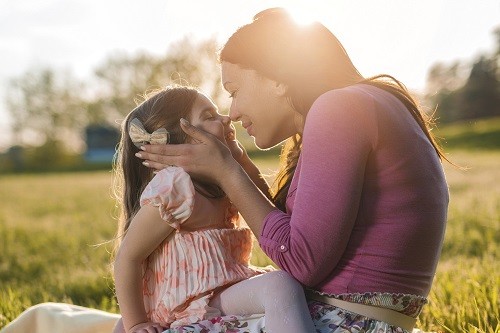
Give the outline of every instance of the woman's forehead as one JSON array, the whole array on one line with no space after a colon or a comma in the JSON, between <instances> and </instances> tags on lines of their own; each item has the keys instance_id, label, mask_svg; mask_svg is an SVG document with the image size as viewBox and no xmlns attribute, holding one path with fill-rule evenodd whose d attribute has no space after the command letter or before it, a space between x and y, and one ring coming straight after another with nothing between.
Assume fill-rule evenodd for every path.
<instances>
[{"instance_id":1,"label":"woman's forehead","mask_svg":"<svg viewBox=\"0 0 500 333\"><path fill-rule=\"evenodd\" d=\"M228 84L232 83L237 79L238 75L239 66L236 65L228 62L222 62L221 67L221 77L222 83L224 87Z\"/></svg>"},{"instance_id":2,"label":"woman's forehead","mask_svg":"<svg viewBox=\"0 0 500 333\"><path fill-rule=\"evenodd\" d=\"M227 62L223 62L221 66L221 78L222 84L227 90L227 86L233 84L240 84L249 80L253 80L257 78L257 72L253 70L240 67L239 65Z\"/></svg>"}]
</instances>

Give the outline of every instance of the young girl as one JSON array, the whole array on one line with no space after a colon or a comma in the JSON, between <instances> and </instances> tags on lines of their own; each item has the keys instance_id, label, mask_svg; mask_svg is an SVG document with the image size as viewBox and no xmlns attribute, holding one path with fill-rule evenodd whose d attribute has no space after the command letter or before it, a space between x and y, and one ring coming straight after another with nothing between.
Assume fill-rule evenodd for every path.
<instances>
[{"instance_id":1,"label":"young girl","mask_svg":"<svg viewBox=\"0 0 500 333\"><path fill-rule=\"evenodd\" d=\"M117 325L114 332L162 332L164 328L173 328L226 314L239 315L265 312L267 332L314 332L314 327L308 311L302 286L285 272L263 272L249 266L252 242L250 229L240 227L239 215L225 194L218 186L202 181L192 180L182 168L170 166L155 173L135 157L141 153L140 147L144 144L175 144L188 142L179 122L183 117L208 132L230 148L234 154L241 153L230 118L221 115L211 100L194 88L171 86L155 94L132 111L123 122L122 135L117 154L115 173L121 184L117 188L122 206L121 223L118 234L121 238L114 264L116 292L123 321Z\"/></svg>"}]
</instances>

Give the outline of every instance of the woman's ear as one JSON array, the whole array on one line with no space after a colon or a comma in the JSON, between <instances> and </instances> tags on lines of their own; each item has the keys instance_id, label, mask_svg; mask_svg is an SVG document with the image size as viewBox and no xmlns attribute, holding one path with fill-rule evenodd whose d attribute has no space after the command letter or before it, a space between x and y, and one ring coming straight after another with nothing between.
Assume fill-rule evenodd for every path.
<instances>
[{"instance_id":1,"label":"woman's ear","mask_svg":"<svg viewBox=\"0 0 500 333\"><path fill-rule=\"evenodd\" d=\"M287 95L287 91L288 89L287 85L284 84L279 82L275 82L275 91L277 96L282 97Z\"/></svg>"}]
</instances>

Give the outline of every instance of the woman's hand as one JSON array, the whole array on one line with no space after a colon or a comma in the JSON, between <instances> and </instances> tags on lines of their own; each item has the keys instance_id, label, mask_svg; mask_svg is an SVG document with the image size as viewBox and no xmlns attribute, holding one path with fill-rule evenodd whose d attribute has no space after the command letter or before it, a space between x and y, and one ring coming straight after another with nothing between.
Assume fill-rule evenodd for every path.
<instances>
[{"instance_id":1,"label":"woman's hand","mask_svg":"<svg viewBox=\"0 0 500 333\"><path fill-rule=\"evenodd\" d=\"M156 323L150 322L143 322L145 323L140 323L131 327L128 331L127 333L159 333L163 332L166 328L165 328L160 325Z\"/></svg>"},{"instance_id":2,"label":"woman's hand","mask_svg":"<svg viewBox=\"0 0 500 333\"><path fill-rule=\"evenodd\" d=\"M181 167L193 177L199 180L208 181L220 184L220 182L227 173L237 167L237 162L233 155L241 160L246 155L240 144L236 142L230 144L231 150L215 136L193 126L187 121L181 121L181 127L196 143L189 144L161 145L145 145L142 152L138 153L136 156L144 160L143 164L153 169L160 170L168 166L173 165Z\"/></svg>"},{"instance_id":3,"label":"woman's hand","mask_svg":"<svg viewBox=\"0 0 500 333\"><path fill-rule=\"evenodd\" d=\"M216 137L191 125L187 121L181 122L181 126L184 132L194 139L192 144L152 145L144 146L138 157L144 160L147 166L158 170L173 165L181 167L193 177L199 180L212 182L221 186L224 191L240 212L255 235L260 235L264 219L276 207L268 200L269 193L267 184L257 168L248 157L239 144L235 143L232 151ZM246 166L240 165L233 155L238 155L239 151L240 157Z\"/></svg>"}]
</instances>

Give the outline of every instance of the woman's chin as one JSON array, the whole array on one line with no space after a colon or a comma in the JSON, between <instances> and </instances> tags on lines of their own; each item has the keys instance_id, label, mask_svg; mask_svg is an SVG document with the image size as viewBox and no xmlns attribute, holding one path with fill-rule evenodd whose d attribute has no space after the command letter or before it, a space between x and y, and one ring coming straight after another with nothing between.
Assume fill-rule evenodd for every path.
<instances>
[{"instance_id":1,"label":"woman's chin","mask_svg":"<svg viewBox=\"0 0 500 333\"><path fill-rule=\"evenodd\" d=\"M275 146L277 143L276 144L272 144L269 140L259 140L259 139L254 137L254 143L256 147L262 150L266 150L271 148Z\"/></svg>"},{"instance_id":2,"label":"woman's chin","mask_svg":"<svg viewBox=\"0 0 500 333\"><path fill-rule=\"evenodd\" d=\"M277 139L264 138L260 138L254 137L254 143L256 147L262 150L267 150L275 147L281 144L289 138L285 138L281 140Z\"/></svg>"}]
</instances>

